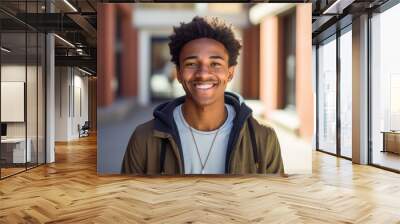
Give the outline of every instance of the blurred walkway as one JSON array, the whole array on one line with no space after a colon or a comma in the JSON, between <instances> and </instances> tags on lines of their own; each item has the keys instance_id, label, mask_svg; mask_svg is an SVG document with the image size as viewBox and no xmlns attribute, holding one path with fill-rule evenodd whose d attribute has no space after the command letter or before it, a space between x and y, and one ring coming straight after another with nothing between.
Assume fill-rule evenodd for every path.
<instances>
[{"instance_id":1,"label":"blurred walkway","mask_svg":"<svg viewBox=\"0 0 400 224\"><path fill-rule=\"evenodd\" d=\"M153 110L159 103L145 107L136 105L125 108L121 105L119 109L111 111L103 111L101 119L99 117L98 121L97 146L98 146L97 167L99 173L120 173L121 164L128 141L136 126L153 118Z\"/></svg>"},{"instance_id":2,"label":"blurred walkway","mask_svg":"<svg viewBox=\"0 0 400 224\"><path fill-rule=\"evenodd\" d=\"M269 122L264 119L257 117L260 123L265 123L273 127L277 134L280 143L282 156L285 168L285 173L290 174L311 174L312 170L312 145L304 140L298 137L292 132L288 130L277 125L273 124Z\"/></svg>"},{"instance_id":3,"label":"blurred walkway","mask_svg":"<svg viewBox=\"0 0 400 224\"><path fill-rule=\"evenodd\" d=\"M253 109L253 114L257 120L261 123L266 124L271 126L275 129L280 143L282 156L285 168L285 173L290 174L311 174L312 170L312 147L311 142L307 142L299 137L291 131L281 126L271 122L263 118L262 114L264 110L263 106L261 102L256 100L245 100L246 104Z\"/></svg>"},{"instance_id":4,"label":"blurred walkway","mask_svg":"<svg viewBox=\"0 0 400 224\"><path fill-rule=\"evenodd\" d=\"M145 122L153 118L152 114L154 109L159 103L147 107L133 106L123 109L113 114L108 112L109 116L103 116L98 122L98 157L97 161L99 173L119 173L126 146L130 136L138 124ZM259 116L262 111L262 107L258 101L253 101L245 101L253 110L255 117L262 123L266 123L274 127L277 133L281 145L282 155L284 162L286 173L290 174L307 173L311 173L312 167L312 155L311 144L310 144L299 138L289 131L276 125L270 123Z\"/></svg>"}]
</instances>

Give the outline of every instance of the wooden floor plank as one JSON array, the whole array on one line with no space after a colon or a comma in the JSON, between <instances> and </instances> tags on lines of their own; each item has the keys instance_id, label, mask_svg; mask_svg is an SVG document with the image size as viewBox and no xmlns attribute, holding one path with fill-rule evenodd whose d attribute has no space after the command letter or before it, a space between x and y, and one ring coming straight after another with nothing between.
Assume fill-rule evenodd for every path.
<instances>
[{"instance_id":1,"label":"wooden floor plank","mask_svg":"<svg viewBox=\"0 0 400 224\"><path fill-rule=\"evenodd\" d=\"M96 172L96 138L92 136L81 140L56 145L56 163L42 166L0 181L0 223L400 223L400 175L369 166L355 165L348 161L318 152L313 152L313 175L292 175L286 178L271 176L212 177L169 177L157 178L114 176L99 176Z\"/></svg>"}]
</instances>

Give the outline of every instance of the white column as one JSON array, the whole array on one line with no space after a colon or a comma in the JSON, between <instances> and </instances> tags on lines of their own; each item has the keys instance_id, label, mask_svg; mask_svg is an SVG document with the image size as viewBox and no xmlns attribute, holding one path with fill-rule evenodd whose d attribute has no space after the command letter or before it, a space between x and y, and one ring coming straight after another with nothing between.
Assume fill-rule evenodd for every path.
<instances>
[{"instance_id":1,"label":"white column","mask_svg":"<svg viewBox=\"0 0 400 224\"><path fill-rule=\"evenodd\" d=\"M138 50L139 60L138 72L139 76L138 85L138 100L139 104L144 105L148 105L150 102L150 90L149 86L150 68L150 36L149 32L143 30L139 32L139 46Z\"/></svg>"},{"instance_id":2,"label":"white column","mask_svg":"<svg viewBox=\"0 0 400 224\"><path fill-rule=\"evenodd\" d=\"M362 15L361 16L353 20L352 29L352 71L353 75L352 80L352 93L353 97L352 104L352 159L354 163L361 164L368 164L368 15Z\"/></svg>"},{"instance_id":3,"label":"white column","mask_svg":"<svg viewBox=\"0 0 400 224\"><path fill-rule=\"evenodd\" d=\"M47 63L46 72L46 115L46 163L50 163L55 162L55 147L54 143L55 129L55 51L54 34L47 34L46 39L46 59Z\"/></svg>"}]
</instances>

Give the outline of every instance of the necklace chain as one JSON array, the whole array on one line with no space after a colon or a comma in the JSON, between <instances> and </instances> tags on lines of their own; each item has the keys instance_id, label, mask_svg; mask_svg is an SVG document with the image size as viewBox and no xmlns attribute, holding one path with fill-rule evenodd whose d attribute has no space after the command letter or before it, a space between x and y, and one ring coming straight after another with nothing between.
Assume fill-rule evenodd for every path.
<instances>
[{"instance_id":1,"label":"necklace chain","mask_svg":"<svg viewBox=\"0 0 400 224\"><path fill-rule=\"evenodd\" d=\"M200 161L202 167L201 171L203 175L204 171L204 169L207 163L215 142L217 136L220 129L219 128L214 136L210 149L208 151L206 159L204 163L202 161L197 144L197 142L196 141L191 127L189 127L193 140L195 144L196 151Z\"/></svg>"},{"instance_id":2,"label":"necklace chain","mask_svg":"<svg viewBox=\"0 0 400 224\"><path fill-rule=\"evenodd\" d=\"M204 174L204 170L207 163L212 150L217 136L220 130L220 129L223 125L220 126L217 130L216 134L215 134L211 145L209 150L208 151L206 159L204 163L203 162L201 158L199 150L193 132L193 128L189 125L188 124L188 129L189 129L193 139L195 146L197 154L201 164L201 173ZM185 122L183 115L183 111L181 107L181 111L180 115L183 122Z\"/></svg>"}]
</instances>

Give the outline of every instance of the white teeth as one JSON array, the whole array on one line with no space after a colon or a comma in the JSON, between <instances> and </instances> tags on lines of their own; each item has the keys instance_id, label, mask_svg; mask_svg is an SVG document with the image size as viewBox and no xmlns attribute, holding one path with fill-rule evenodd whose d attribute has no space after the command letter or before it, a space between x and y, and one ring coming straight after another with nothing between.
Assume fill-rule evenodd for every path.
<instances>
[{"instance_id":1,"label":"white teeth","mask_svg":"<svg viewBox=\"0 0 400 224\"><path fill-rule=\"evenodd\" d=\"M214 84L196 84L195 87L199 89L208 89L214 86L212 85Z\"/></svg>"}]
</instances>

